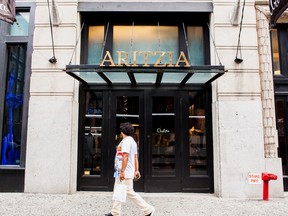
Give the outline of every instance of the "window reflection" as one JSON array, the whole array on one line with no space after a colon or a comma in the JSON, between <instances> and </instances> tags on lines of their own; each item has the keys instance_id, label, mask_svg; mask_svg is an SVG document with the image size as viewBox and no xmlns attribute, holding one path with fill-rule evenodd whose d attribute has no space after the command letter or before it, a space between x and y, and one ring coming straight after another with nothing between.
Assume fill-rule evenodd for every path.
<instances>
[{"instance_id":1,"label":"window reflection","mask_svg":"<svg viewBox=\"0 0 288 216\"><path fill-rule=\"evenodd\" d=\"M101 157L101 149L102 141L101 143L102 133L102 117L103 99L102 92L86 92L86 103L85 134L85 138L83 146L84 158L84 175L101 175L102 170Z\"/></svg>"},{"instance_id":2,"label":"window reflection","mask_svg":"<svg viewBox=\"0 0 288 216\"><path fill-rule=\"evenodd\" d=\"M13 36L28 36L29 28L29 21L30 13L28 12L18 12L20 11L16 12L16 22L13 23L10 28L10 35Z\"/></svg>"},{"instance_id":3,"label":"window reflection","mask_svg":"<svg viewBox=\"0 0 288 216\"><path fill-rule=\"evenodd\" d=\"M88 58L87 63L90 64L100 64L102 58L102 54L104 38L104 26L89 26L88 35Z\"/></svg>"},{"instance_id":4,"label":"window reflection","mask_svg":"<svg viewBox=\"0 0 288 216\"><path fill-rule=\"evenodd\" d=\"M3 133L1 151L1 165L20 165L21 136L22 138L22 113L24 93L24 79L26 56L26 45L9 45L8 48L8 66L6 84L5 106L4 110Z\"/></svg>"},{"instance_id":5,"label":"window reflection","mask_svg":"<svg viewBox=\"0 0 288 216\"><path fill-rule=\"evenodd\" d=\"M203 27L201 26L189 26L191 27L187 27L187 33L189 49L190 56L189 57L193 65L204 65L204 36Z\"/></svg>"},{"instance_id":6,"label":"window reflection","mask_svg":"<svg viewBox=\"0 0 288 216\"><path fill-rule=\"evenodd\" d=\"M199 92L190 92L189 95L189 159L190 175L203 175L207 174L207 154L206 142L205 119L205 110L204 97L203 93Z\"/></svg>"},{"instance_id":7,"label":"window reflection","mask_svg":"<svg viewBox=\"0 0 288 216\"><path fill-rule=\"evenodd\" d=\"M116 129L117 133L116 138L116 142L115 146L118 146L122 139L120 129L120 124L124 122L130 122L134 128L134 133L133 137L139 148L139 110L139 97L135 96L120 96L118 97L117 98L117 103L116 124Z\"/></svg>"},{"instance_id":8,"label":"window reflection","mask_svg":"<svg viewBox=\"0 0 288 216\"><path fill-rule=\"evenodd\" d=\"M288 163L287 159L287 155L288 151L286 145L287 147L286 135L286 131L285 118L286 120L285 112L287 113L288 106L285 106L286 102L284 99L279 97L278 99L276 96L276 100L277 120L277 128L278 132L279 148L279 156L281 157L282 161L282 163L283 175L287 176L288 174L288 170L287 163Z\"/></svg>"},{"instance_id":9,"label":"window reflection","mask_svg":"<svg viewBox=\"0 0 288 216\"><path fill-rule=\"evenodd\" d=\"M174 26L114 26L113 31L113 60L118 59L118 55L117 51L124 51L129 53L127 60L127 64L133 64L134 57L133 54L134 51L154 51L152 52L161 51L169 51L173 52L172 61L174 65L177 61L179 53L178 48L178 27ZM147 64L154 64L159 57L159 55L155 56L149 54ZM144 64L144 54L139 53L136 55L138 64ZM161 63L169 63L169 55L165 55L163 58Z\"/></svg>"},{"instance_id":10,"label":"window reflection","mask_svg":"<svg viewBox=\"0 0 288 216\"><path fill-rule=\"evenodd\" d=\"M172 97L153 97L152 122L152 135L151 139L152 151L152 176L175 176L175 171L176 173L175 167L176 163L175 158L176 158L175 151L175 121L174 98Z\"/></svg>"},{"instance_id":11,"label":"window reflection","mask_svg":"<svg viewBox=\"0 0 288 216\"><path fill-rule=\"evenodd\" d=\"M273 58L274 74L275 75L281 75L280 64L279 51L278 38L277 33L278 35L277 29L272 29L271 33L272 39L272 48L273 54L272 52Z\"/></svg>"}]
</instances>

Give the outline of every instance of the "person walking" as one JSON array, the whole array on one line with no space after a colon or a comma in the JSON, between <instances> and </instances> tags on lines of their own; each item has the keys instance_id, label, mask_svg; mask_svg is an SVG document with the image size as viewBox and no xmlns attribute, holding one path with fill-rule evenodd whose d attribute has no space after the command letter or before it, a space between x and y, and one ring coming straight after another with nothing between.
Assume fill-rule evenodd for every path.
<instances>
[{"instance_id":1,"label":"person walking","mask_svg":"<svg viewBox=\"0 0 288 216\"><path fill-rule=\"evenodd\" d=\"M155 212L155 208L147 203L139 194L134 191L133 184L133 178L139 179L141 176L139 170L139 166L137 149L137 145L133 137L134 131L134 127L129 122L125 122L120 124L120 128L121 134L123 139L117 147L115 159L115 164L114 166L115 170L114 175L115 179L114 190L115 193L115 188L117 184L123 184L127 186L126 194L128 198L136 204L136 206L142 210L145 216L153 216ZM122 203L120 201L114 200L113 205L111 212L104 216L121 216L121 207Z\"/></svg>"}]
</instances>

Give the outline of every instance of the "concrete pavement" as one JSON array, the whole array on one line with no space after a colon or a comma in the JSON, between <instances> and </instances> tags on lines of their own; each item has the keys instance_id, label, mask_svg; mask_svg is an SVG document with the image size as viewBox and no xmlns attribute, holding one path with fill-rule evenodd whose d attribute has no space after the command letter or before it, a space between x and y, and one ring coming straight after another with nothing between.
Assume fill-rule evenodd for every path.
<instances>
[{"instance_id":1,"label":"concrete pavement","mask_svg":"<svg viewBox=\"0 0 288 216\"><path fill-rule=\"evenodd\" d=\"M285 198L270 198L268 202L260 199L247 199L219 198L212 194L178 193L139 193L145 200L155 206L156 210L155 216L178 216L182 215L195 216L203 215L214 216L235 216L239 215L244 216L272 216L288 216L288 193L285 193ZM112 204L112 192L78 192L72 195L54 194L42 194L20 193L0 193L0 216L37 216L43 215L48 216L102 216L110 211ZM139 216L143 215L141 211L136 208L132 202L128 201L122 206L122 216Z\"/></svg>"}]
</instances>

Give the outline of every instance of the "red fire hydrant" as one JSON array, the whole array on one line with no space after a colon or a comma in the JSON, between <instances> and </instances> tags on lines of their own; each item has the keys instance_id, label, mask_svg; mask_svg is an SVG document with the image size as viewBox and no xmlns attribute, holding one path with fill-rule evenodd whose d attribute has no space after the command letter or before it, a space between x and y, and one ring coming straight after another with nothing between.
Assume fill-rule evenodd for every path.
<instances>
[{"instance_id":1,"label":"red fire hydrant","mask_svg":"<svg viewBox=\"0 0 288 216\"><path fill-rule=\"evenodd\" d=\"M268 201L269 197L269 181L272 180L277 180L277 175L269 173L262 173L263 187L263 200Z\"/></svg>"}]
</instances>

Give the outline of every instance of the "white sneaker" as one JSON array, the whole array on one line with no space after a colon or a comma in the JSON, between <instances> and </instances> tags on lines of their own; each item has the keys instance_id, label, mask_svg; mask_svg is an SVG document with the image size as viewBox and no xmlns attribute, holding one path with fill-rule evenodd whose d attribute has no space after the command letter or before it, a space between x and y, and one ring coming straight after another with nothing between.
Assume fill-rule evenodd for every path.
<instances>
[{"instance_id":1,"label":"white sneaker","mask_svg":"<svg viewBox=\"0 0 288 216\"><path fill-rule=\"evenodd\" d=\"M154 206L153 208L152 206L152 210L150 214L146 215L147 216L154 216L155 210Z\"/></svg>"}]
</instances>

